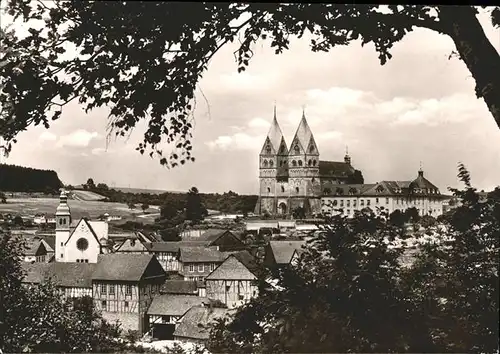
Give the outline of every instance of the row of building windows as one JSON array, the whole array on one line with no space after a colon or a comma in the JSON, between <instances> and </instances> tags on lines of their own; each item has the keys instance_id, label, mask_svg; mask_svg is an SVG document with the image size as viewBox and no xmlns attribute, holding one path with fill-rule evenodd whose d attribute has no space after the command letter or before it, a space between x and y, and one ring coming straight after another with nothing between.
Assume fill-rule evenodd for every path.
<instances>
[{"instance_id":1,"label":"row of building windows","mask_svg":"<svg viewBox=\"0 0 500 354\"><path fill-rule=\"evenodd\" d=\"M270 144L267 144L266 147L266 154L270 155L272 153L272 149ZM301 154L300 153L300 147L296 144L294 147L294 153L297 155ZM315 150L314 146L311 145L309 148L309 153L311 153L311 154L315 152ZM285 149L284 146L281 146L279 151L281 155L285 153Z\"/></svg>"},{"instance_id":2,"label":"row of building windows","mask_svg":"<svg viewBox=\"0 0 500 354\"><path fill-rule=\"evenodd\" d=\"M197 267L196 266L198 272L204 272L213 271L215 268L215 264L213 263L209 264L198 264ZM189 267L189 272L194 272L195 270L195 266L194 264L190 264Z\"/></svg>"},{"instance_id":3,"label":"row of building windows","mask_svg":"<svg viewBox=\"0 0 500 354\"><path fill-rule=\"evenodd\" d=\"M106 300L102 300L101 302L101 306L102 310L107 311L108 311L108 306L107 306L108 304ZM124 301L123 306L124 304L124 309L128 309L129 307L129 303L128 301Z\"/></svg>"},{"instance_id":4,"label":"row of building windows","mask_svg":"<svg viewBox=\"0 0 500 354\"><path fill-rule=\"evenodd\" d=\"M339 206L343 207L344 205L344 200L342 199L338 201L337 200L333 200L333 206L341 205ZM395 204L404 204L405 202L410 203L413 201L406 201L405 199L396 198L395 200ZM424 200L422 199L415 199L413 202L417 204L424 204ZM365 204L365 200L360 198L359 203L360 201L360 206L364 206ZM380 204L381 202L379 197L375 198L375 202L376 204ZM351 202L351 200L346 200L346 206L350 208ZM354 198L354 200L352 200L352 206L355 207L357 206L357 202ZM390 198L385 198L385 203L387 206L390 202ZM372 200L368 199L366 201L366 205L369 206L371 205L371 201Z\"/></svg>"},{"instance_id":5,"label":"row of building windows","mask_svg":"<svg viewBox=\"0 0 500 354\"><path fill-rule=\"evenodd\" d=\"M89 260L87 259L76 259L76 262L79 263L89 263Z\"/></svg>"},{"instance_id":6,"label":"row of building windows","mask_svg":"<svg viewBox=\"0 0 500 354\"><path fill-rule=\"evenodd\" d=\"M116 285L114 284L100 284L100 291L101 295L107 295L109 290L109 295L115 295L115 289ZM125 285L125 296L132 296L132 286L130 285Z\"/></svg>"},{"instance_id":7,"label":"row of building windows","mask_svg":"<svg viewBox=\"0 0 500 354\"><path fill-rule=\"evenodd\" d=\"M271 169L274 165L274 161L272 160L263 160L263 167L271 167ZM293 167L298 167L296 166L302 167L303 165L303 161L301 160L292 160L291 163ZM317 164L317 160L313 159L309 159L307 164L309 165L307 166L316 166ZM287 165L287 161L282 159L279 163L280 167Z\"/></svg>"}]
</instances>

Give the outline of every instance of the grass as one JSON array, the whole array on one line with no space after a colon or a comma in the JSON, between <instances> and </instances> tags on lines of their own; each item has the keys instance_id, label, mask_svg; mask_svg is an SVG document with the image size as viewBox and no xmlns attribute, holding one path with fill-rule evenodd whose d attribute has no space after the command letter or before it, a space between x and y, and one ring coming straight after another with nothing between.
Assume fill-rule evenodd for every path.
<instances>
[{"instance_id":1,"label":"grass","mask_svg":"<svg viewBox=\"0 0 500 354\"><path fill-rule=\"evenodd\" d=\"M107 213L112 216L118 216L122 217L121 222L130 220L145 223L152 223L155 218L159 216L159 210L153 207L148 208L146 215L140 208L130 210L126 204L110 202L83 200L75 200L71 199L67 201L71 210L72 218L77 220L83 217L94 219L103 214ZM36 214L45 214L49 216L55 215L56 209L59 203L59 198L25 198L8 198L6 204L0 204L0 213L5 214L9 213L15 215L19 215L27 218L32 217Z\"/></svg>"}]
</instances>

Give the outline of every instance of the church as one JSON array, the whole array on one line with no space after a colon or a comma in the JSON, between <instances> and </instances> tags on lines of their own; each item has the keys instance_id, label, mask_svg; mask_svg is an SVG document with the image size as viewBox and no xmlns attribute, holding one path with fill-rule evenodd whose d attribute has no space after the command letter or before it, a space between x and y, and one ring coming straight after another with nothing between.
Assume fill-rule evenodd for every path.
<instances>
[{"instance_id":1,"label":"church","mask_svg":"<svg viewBox=\"0 0 500 354\"><path fill-rule=\"evenodd\" d=\"M275 109L272 123L259 156L259 177L260 185L259 196L255 210L256 214L265 214L286 216L291 214L298 207L304 208L306 214L317 214L321 212L323 191L333 190L335 185L344 184L363 184L362 174L352 166L350 156L346 153L343 161L334 161L320 160L320 153L312 132L309 126L304 112L290 147L286 143L277 119Z\"/></svg>"}]
</instances>

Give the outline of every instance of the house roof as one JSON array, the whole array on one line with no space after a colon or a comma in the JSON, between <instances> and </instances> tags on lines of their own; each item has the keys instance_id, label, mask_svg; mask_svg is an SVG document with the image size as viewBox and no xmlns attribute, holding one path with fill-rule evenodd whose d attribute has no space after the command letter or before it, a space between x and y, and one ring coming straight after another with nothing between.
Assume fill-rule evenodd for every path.
<instances>
[{"instance_id":1,"label":"house roof","mask_svg":"<svg viewBox=\"0 0 500 354\"><path fill-rule=\"evenodd\" d=\"M248 250L241 250L243 251L223 252L227 255L226 258L230 256L231 255L235 257L247 268L252 272L255 272L259 267L257 260Z\"/></svg>"},{"instance_id":2,"label":"house roof","mask_svg":"<svg viewBox=\"0 0 500 354\"><path fill-rule=\"evenodd\" d=\"M362 195L368 191L377 184L335 184L330 186L329 185L330 190L328 194L329 195L349 196L350 195Z\"/></svg>"},{"instance_id":3,"label":"house roof","mask_svg":"<svg viewBox=\"0 0 500 354\"><path fill-rule=\"evenodd\" d=\"M191 263L214 262L222 262L225 257L223 253L217 250L212 248L200 247L181 247L180 250L180 261L184 263Z\"/></svg>"},{"instance_id":4,"label":"house roof","mask_svg":"<svg viewBox=\"0 0 500 354\"><path fill-rule=\"evenodd\" d=\"M163 293L174 294L182 294L187 295L197 293L197 285L195 281L175 280L166 280L162 286L160 291Z\"/></svg>"},{"instance_id":5,"label":"house roof","mask_svg":"<svg viewBox=\"0 0 500 354\"><path fill-rule=\"evenodd\" d=\"M325 161L319 160L319 173L320 177L347 177L354 173L355 169L351 165L344 162L332 161Z\"/></svg>"},{"instance_id":6,"label":"house roof","mask_svg":"<svg viewBox=\"0 0 500 354\"><path fill-rule=\"evenodd\" d=\"M269 244L270 248L272 251L275 260L277 264L288 264L291 260L295 250L301 248L306 245L306 241L270 241Z\"/></svg>"},{"instance_id":7,"label":"house roof","mask_svg":"<svg viewBox=\"0 0 500 354\"><path fill-rule=\"evenodd\" d=\"M33 283L38 284L49 278L58 286L63 287L69 287L92 288L92 277L97 265L94 263L83 263L61 262L55 262L53 263L43 263L23 264L23 269L26 273L23 282L28 283Z\"/></svg>"},{"instance_id":8,"label":"house roof","mask_svg":"<svg viewBox=\"0 0 500 354\"><path fill-rule=\"evenodd\" d=\"M233 312L228 309L204 307L195 306L188 310L183 317L173 334L176 337L199 339L205 340L209 338L210 328L210 324L214 322L218 318L224 317Z\"/></svg>"},{"instance_id":9,"label":"house roof","mask_svg":"<svg viewBox=\"0 0 500 354\"><path fill-rule=\"evenodd\" d=\"M50 251L54 252L56 247L55 244L55 236L44 236L40 239L50 248L46 250L49 251Z\"/></svg>"},{"instance_id":10,"label":"house roof","mask_svg":"<svg viewBox=\"0 0 500 354\"><path fill-rule=\"evenodd\" d=\"M166 252L175 253L179 251L179 246L180 248L179 242L153 242L151 243L144 244L144 245L149 251L154 252Z\"/></svg>"},{"instance_id":11,"label":"house roof","mask_svg":"<svg viewBox=\"0 0 500 354\"><path fill-rule=\"evenodd\" d=\"M181 295L165 294L163 295L155 296L151 304L148 309L147 314L150 315L181 316L182 316L190 309L194 306L200 306L204 303L208 303L208 299L205 297L201 297L189 295Z\"/></svg>"},{"instance_id":12,"label":"house roof","mask_svg":"<svg viewBox=\"0 0 500 354\"><path fill-rule=\"evenodd\" d=\"M140 239L136 238L128 238L122 242L116 250L115 252L136 252L147 251L148 249L146 246Z\"/></svg>"},{"instance_id":13,"label":"house roof","mask_svg":"<svg viewBox=\"0 0 500 354\"><path fill-rule=\"evenodd\" d=\"M256 280L257 278L238 258L233 255L231 255L211 273L206 277L206 280Z\"/></svg>"},{"instance_id":14,"label":"house roof","mask_svg":"<svg viewBox=\"0 0 500 354\"><path fill-rule=\"evenodd\" d=\"M166 276L165 272L154 255L147 254L123 253L115 253L111 254L100 254L98 257L97 267L92 279L97 280L122 281L140 281L146 277L146 270L149 268L151 272L150 276L154 277L159 276Z\"/></svg>"}]
</instances>

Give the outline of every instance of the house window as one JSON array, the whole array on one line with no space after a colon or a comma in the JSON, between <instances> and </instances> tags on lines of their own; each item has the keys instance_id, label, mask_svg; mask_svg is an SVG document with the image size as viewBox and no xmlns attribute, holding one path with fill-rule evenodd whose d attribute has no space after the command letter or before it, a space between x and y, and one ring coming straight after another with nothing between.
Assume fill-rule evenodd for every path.
<instances>
[{"instance_id":1,"label":"house window","mask_svg":"<svg viewBox=\"0 0 500 354\"><path fill-rule=\"evenodd\" d=\"M353 200L353 207L356 207L357 203L357 201L355 200Z\"/></svg>"},{"instance_id":2,"label":"house window","mask_svg":"<svg viewBox=\"0 0 500 354\"><path fill-rule=\"evenodd\" d=\"M347 209L346 212L348 214L350 214L350 209Z\"/></svg>"},{"instance_id":3,"label":"house window","mask_svg":"<svg viewBox=\"0 0 500 354\"><path fill-rule=\"evenodd\" d=\"M60 254L60 258L63 258L63 254Z\"/></svg>"},{"instance_id":4,"label":"house window","mask_svg":"<svg viewBox=\"0 0 500 354\"><path fill-rule=\"evenodd\" d=\"M362 198L360 201L360 206L364 206L364 201Z\"/></svg>"},{"instance_id":5,"label":"house window","mask_svg":"<svg viewBox=\"0 0 500 354\"><path fill-rule=\"evenodd\" d=\"M194 266L195 265L191 264L189 266L189 272L194 272Z\"/></svg>"},{"instance_id":6,"label":"house window","mask_svg":"<svg viewBox=\"0 0 500 354\"><path fill-rule=\"evenodd\" d=\"M125 295L128 296L132 296L132 286L130 285L126 285L125 291Z\"/></svg>"},{"instance_id":7,"label":"house window","mask_svg":"<svg viewBox=\"0 0 500 354\"><path fill-rule=\"evenodd\" d=\"M239 301L240 300L244 300L244 295L240 294L238 296Z\"/></svg>"},{"instance_id":8,"label":"house window","mask_svg":"<svg viewBox=\"0 0 500 354\"><path fill-rule=\"evenodd\" d=\"M344 200L340 200L340 207L343 207L344 205Z\"/></svg>"},{"instance_id":9,"label":"house window","mask_svg":"<svg viewBox=\"0 0 500 354\"><path fill-rule=\"evenodd\" d=\"M204 265L203 264L199 264L198 267L198 272L203 272L204 270Z\"/></svg>"},{"instance_id":10,"label":"house window","mask_svg":"<svg viewBox=\"0 0 500 354\"><path fill-rule=\"evenodd\" d=\"M369 198L367 201L367 206L370 206L371 202L371 201Z\"/></svg>"},{"instance_id":11,"label":"house window","mask_svg":"<svg viewBox=\"0 0 500 354\"><path fill-rule=\"evenodd\" d=\"M349 207L350 207L350 200L347 200L346 202L346 206Z\"/></svg>"},{"instance_id":12,"label":"house window","mask_svg":"<svg viewBox=\"0 0 500 354\"><path fill-rule=\"evenodd\" d=\"M101 295L106 295L107 293L107 288L106 284L100 284L100 287Z\"/></svg>"},{"instance_id":13,"label":"house window","mask_svg":"<svg viewBox=\"0 0 500 354\"><path fill-rule=\"evenodd\" d=\"M102 309L106 310L107 308L107 304L106 300L102 300L104 301L101 301L101 305Z\"/></svg>"},{"instance_id":14,"label":"house window","mask_svg":"<svg viewBox=\"0 0 500 354\"><path fill-rule=\"evenodd\" d=\"M127 309L129 308L129 302L128 301L124 301L124 308Z\"/></svg>"},{"instance_id":15,"label":"house window","mask_svg":"<svg viewBox=\"0 0 500 354\"><path fill-rule=\"evenodd\" d=\"M377 197L375 201L377 205L379 202L379 198Z\"/></svg>"},{"instance_id":16,"label":"house window","mask_svg":"<svg viewBox=\"0 0 500 354\"><path fill-rule=\"evenodd\" d=\"M115 285L109 285L109 294L111 295L115 295Z\"/></svg>"},{"instance_id":17,"label":"house window","mask_svg":"<svg viewBox=\"0 0 500 354\"><path fill-rule=\"evenodd\" d=\"M226 285L226 292L229 292L230 290L230 285Z\"/></svg>"},{"instance_id":18,"label":"house window","mask_svg":"<svg viewBox=\"0 0 500 354\"><path fill-rule=\"evenodd\" d=\"M333 206L337 206L338 202L337 200L333 200Z\"/></svg>"},{"instance_id":19,"label":"house window","mask_svg":"<svg viewBox=\"0 0 500 354\"><path fill-rule=\"evenodd\" d=\"M210 271L214 271L215 267L215 265L216 264L212 263L210 265Z\"/></svg>"},{"instance_id":20,"label":"house window","mask_svg":"<svg viewBox=\"0 0 500 354\"><path fill-rule=\"evenodd\" d=\"M386 204L389 204L389 198L386 198Z\"/></svg>"}]
</instances>

